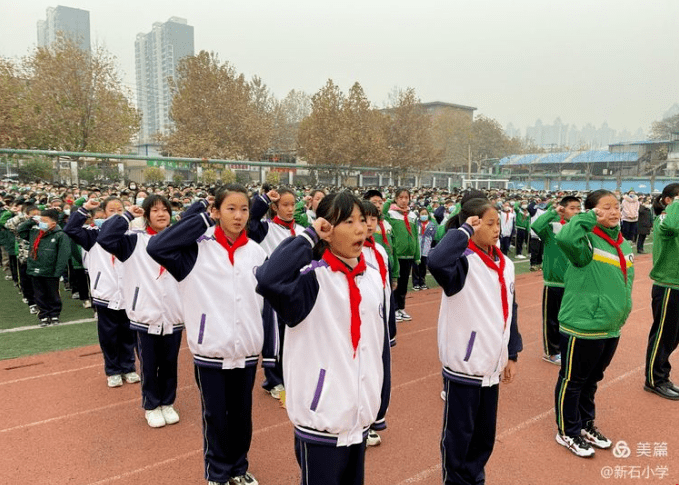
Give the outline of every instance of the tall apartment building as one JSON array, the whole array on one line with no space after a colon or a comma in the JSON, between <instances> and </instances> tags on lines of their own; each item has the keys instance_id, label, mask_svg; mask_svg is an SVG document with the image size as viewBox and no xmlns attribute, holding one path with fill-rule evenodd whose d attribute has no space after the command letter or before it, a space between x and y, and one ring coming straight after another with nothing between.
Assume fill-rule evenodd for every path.
<instances>
[{"instance_id":1,"label":"tall apartment building","mask_svg":"<svg viewBox=\"0 0 679 485\"><path fill-rule=\"evenodd\" d=\"M138 108L142 115L142 119L139 143L144 144L154 143L156 134L166 134L170 127L169 111L171 106L171 94L168 82L169 77L174 76L177 63L182 57L194 55L194 27L187 24L187 19L172 17L165 23L155 22L151 32L146 34L142 33L137 35L135 43L136 80Z\"/></svg>"},{"instance_id":2,"label":"tall apartment building","mask_svg":"<svg viewBox=\"0 0 679 485\"><path fill-rule=\"evenodd\" d=\"M46 47L56 40L58 32L62 32L66 36L79 44L80 48L90 52L90 16L89 11L80 9L62 6L58 6L55 8L51 7L47 9L47 15L46 20L41 20L37 22L38 45L41 47Z\"/></svg>"}]
</instances>

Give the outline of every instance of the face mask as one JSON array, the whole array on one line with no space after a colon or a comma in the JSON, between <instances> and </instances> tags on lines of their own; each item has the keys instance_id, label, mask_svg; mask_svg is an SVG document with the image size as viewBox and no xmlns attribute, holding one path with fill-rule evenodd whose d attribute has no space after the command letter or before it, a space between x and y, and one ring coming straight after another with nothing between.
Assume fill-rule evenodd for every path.
<instances>
[{"instance_id":1,"label":"face mask","mask_svg":"<svg viewBox=\"0 0 679 485\"><path fill-rule=\"evenodd\" d=\"M105 220L106 219L97 218L99 219L94 219L94 223L97 227L101 228Z\"/></svg>"},{"instance_id":2,"label":"face mask","mask_svg":"<svg viewBox=\"0 0 679 485\"><path fill-rule=\"evenodd\" d=\"M36 215L37 216L32 216L32 218L36 223L40 223L41 221L41 217Z\"/></svg>"},{"instance_id":3,"label":"face mask","mask_svg":"<svg viewBox=\"0 0 679 485\"><path fill-rule=\"evenodd\" d=\"M38 224L39 229L43 231L47 231L49 228L48 223L40 221Z\"/></svg>"},{"instance_id":4,"label":"face mask","mask_svg":"<svg viewBox=\"0 0 679 485\"><path fill-rule=\"evenodd\" d=\"M70 211L71 213L70 209L64 209L64 211L63 211L65 215L70 215Z\"/></svg>"},{"instance_id":5,"label":"face mask","mask_svg":"<svg viewBox=\"0 0 679 485\"><path fill-rule=\"evenodd\" d=\"M509 212L510 211L510 207L505 207L507 206L503 207L503 211L505 212Z\"/></svg>"},{"instance_id":6,"label":"face mask","mask_svg":"<svg viewBox=\"0 0 679 485\"><path fill-rule=\"evenodd\" d=\"M176 217L179 212L177 211L172 211L172 217Z\"/></svg>"},{"instance_id":7,"label":"face mask","mask_svg":"<svg viewBox=\"0 0 679 485\"><path fill-rule=\"evenodd\" d=\"M454 207L452 204L451 206L450 206L447 208L448 212L452 212Z\"/></svg>"},{"instance_id":8,"label":"face mask","mask_svg":"<svg viewBox=\"0 0 679 485\"><path fill-rule=\"evenodd\" d=\"M524 210L526 210L528 206L525 204L520 206L522 207L521 208Z\"/></svg>"},{"instance_id":9,"label":"face mask","mask_svg":"<svg viewBox=\"0 0 679 485\"><path fill-rule=\"evenodd\" d=\"M420 215L420 220L423 222L429 221L427 220L429 219L427 215Z\"/></svg>"},{"instance_id":10,"label":"face mask","mask_svg":"<svg viewBox=\"0 0 679 485\"><path fill-rule=\"evenodd\" d=\"M135 201L135 205L141 207L145 199L144 197L137 197Z\"/></svg>"}]
</instances>

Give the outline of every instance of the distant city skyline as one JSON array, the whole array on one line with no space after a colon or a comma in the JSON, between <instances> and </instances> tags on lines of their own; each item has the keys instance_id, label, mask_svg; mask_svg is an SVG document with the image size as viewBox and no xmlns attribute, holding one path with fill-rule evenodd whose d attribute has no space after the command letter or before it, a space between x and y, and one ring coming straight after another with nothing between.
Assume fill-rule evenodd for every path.
<instances>
[{"instance_id":1,"label":"distant city skyline","mask_svg":"<svg viewBox=\"0 0 679 485\"><path fill-rule=\"evenodd\" d=\"M280 100L292 89L314 95L330 78L346 93L354 82L360 82L372 103L383 108L394 88L413 87L423 102L439 101L478 107L477 113L495 119L502 125L526 128L540 119L550 122L558 117L571 125L600 127L606 121L612 129L634 133L640 128L646 132L679 98L676 21L679 16L679 1L603 0L594 3L583 0L546 4L539 0L460 2L385 0L351 0L338 4L301 0L284 2L239 2L155 0L140 2L103 2L96 0L79 0L71 5L90 11L92 46L101 45L118 58L124 84L137 99L133 43L138 32L147 32L151 23L175 16L189 19L196 30L195 51L213 51L247 77L259 76ZM0 19L0 56L15 58L26 55L36 46L35 25L54 0L31 0L27 2L5 2Z\"/></svg>"}]
</instances>

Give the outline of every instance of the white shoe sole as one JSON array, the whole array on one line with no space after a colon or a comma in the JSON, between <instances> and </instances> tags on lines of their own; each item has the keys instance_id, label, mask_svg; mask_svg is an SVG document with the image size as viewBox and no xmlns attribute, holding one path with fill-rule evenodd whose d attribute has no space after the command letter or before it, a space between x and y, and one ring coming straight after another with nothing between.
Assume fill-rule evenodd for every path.
<instances>
[{"instance_id":1,"label":"white shoe sole","mask_svg":"<svg viewBox=\"0 0 679 485\"><path fill-rule=\"evenodd\" d=\"M585 458L594 456L595 452L593 448L587 451L580 450L572 446L564 440L562 439L561 435L557 432L556 438L556 442L567 449L574 454L579 457L583 457Z\"/></svg>"}]
</instances>

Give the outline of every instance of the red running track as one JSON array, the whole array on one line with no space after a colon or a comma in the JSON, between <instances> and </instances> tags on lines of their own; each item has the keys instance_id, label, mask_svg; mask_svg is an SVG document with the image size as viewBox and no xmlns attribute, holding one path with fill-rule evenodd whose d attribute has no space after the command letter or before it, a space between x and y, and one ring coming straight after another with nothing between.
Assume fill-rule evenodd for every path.
<instances>
[{"instance_id":1,"label":"red running track","mask_svg":"<svg viewBox=\"0 0 679 485\"><path fill-rule=\"evenodd\" d=\"M180 353L180 378L176 406L182 418L179 424L151 430L145 423L137 384L108 390L99 349L95 346L0 362L0 484L204 484L199 397L194 381L190 354L185 345ZM577 458L554 442L553 394L558 368L541 360L541 273L519 275L516 282L520 325L525 347L520 357L516 382L502 386L496 447L487 467L487 484L518 484L679 483L679 435L674 428L679 413L679 403L664 400L643 391L643 368L647 334L651 322L650 299L650 255L637 258L633 311L624 330L618 351L597 394L598 425L613 441L625 440L630 448L629 458L614 458L612 451L598 451L593 459ZM439 396L442 386L436 339L440 289L409 294L407 308L414 320L399 325L398 344L393 350L393 386L388 429L382 433L382 446L368 450L366 484L441 484L439 445L443 404ZM250 457L250 469L262 485L283 485L300 483L293 448L292 430L284 409L260 388L261 371L254 392L254 434Z\"/></svg>"}]
</instances>

